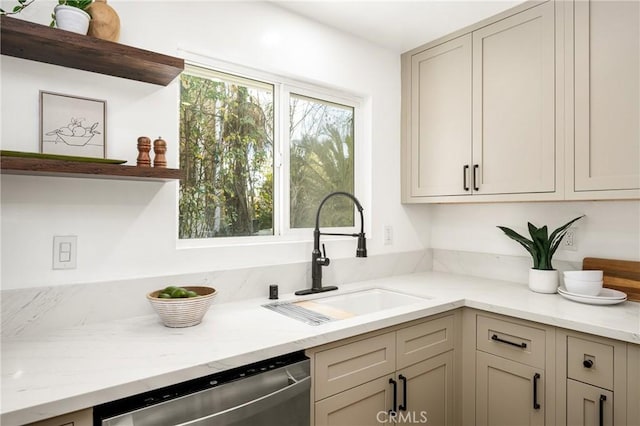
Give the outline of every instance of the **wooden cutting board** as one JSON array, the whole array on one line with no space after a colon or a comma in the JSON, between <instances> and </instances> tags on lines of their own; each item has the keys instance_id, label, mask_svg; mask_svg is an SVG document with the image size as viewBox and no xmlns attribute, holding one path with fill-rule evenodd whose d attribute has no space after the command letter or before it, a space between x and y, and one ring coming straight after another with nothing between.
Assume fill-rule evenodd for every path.
<instances>
[{"instance_id":1,"label":"wooden cutting board","mask_svg":"<svg viewBox=\"0 0 640 426\"><path fill-rule=\"evenodd\" d=\"M604 275L603 282L603 286L627 293L628 300L636 301L640 301L640 262L609 259L591 258L586 257L583 261L583 270L602 270Z\"/></svg>"}]
</instances>

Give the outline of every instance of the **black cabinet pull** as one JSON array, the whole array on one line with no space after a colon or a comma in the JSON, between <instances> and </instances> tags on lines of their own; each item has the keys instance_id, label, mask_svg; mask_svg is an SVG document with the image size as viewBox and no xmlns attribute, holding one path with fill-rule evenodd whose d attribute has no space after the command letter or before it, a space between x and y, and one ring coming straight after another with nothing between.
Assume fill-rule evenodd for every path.
<instances>
[{"instance_id":1,"label":"black cabinet pull","mask_svg":"<svg viewBox=\"0 0 640 426\"><path fill-rule=\"evenodd\" d=\"M401 374L400 373L399 378L403 383L403 404L400 404L398 408L401 411L407 411L407 378Z\"/></svg>"},{"instance_id":2,"label":"black cabinet pull","mask_svg":"<svg viewBox=\"0 0 640 426\"><path fill-rule=\"evenodd\" d=\"M467 182L468 180L468 173L469 165L464 165L463 168L463 188L465 191L469 191L470 188L469 187Z\"/></svg>"},{"instance_id":3,"label":"black cabinet pull","mask_svg":"<svg viewBox=\"0 0 640 426\"><path fill-rule=\"evenodd\" d=\"M491 338L493 340L498 342L507 344L518 347L524 349L528 346L527 345L525 342L520 343L516 343L506 340L504 340L500 338L495 334L493 334Z\"/></svg>"},{"instance_id":4,"label":"black cabinet pull","mask_svg":"<svg viewBox=\"0 0 640 426\"><path fill-rule=\"evenodd\" d=\"M395 413L396 412L397 402L397 383L393 378L389 378L389 383L393 385L393 404L392 409L389 410L389 414Z\"/></svg>"},{"instance_id":5,"label":"black cabinet pull","mask_svg":"<svg viewBox=\"0 0 640 426\"><path fill-rule=\"evenodd\" d=\"M588 359L583 361L583 366L586 368L592 368L593 364L593 360Z\"/></svg>"},{"instance_id":6,"label":"black cabinet pull","mask_svg":"<svg viewBox=\"0 0 640 426\"><path fill-rule=\"evenodd\" d=\"M537 395L537 386L538 380L541 377L539 373L535 373L533 377L533 408L536 410L540 409L540 404L536 401L538 400Z\"/></svg>"},{"instance_id":7,"label":"black cabinet pull","mask_svg":"<svg viewBox=\"0 0 640 426\"><path fill-rule=\"evenodd\" d=\"M606 396L604 395L600 395L599 402L599 424L600 426L604 426L604 403L606 400Z\"/></svg>"},{"instance_id":8,"label":"black cabinet pull","mask_svg":"<svg viewBox=\"0 0 640 426\"><path fill-rule=\"evenodd\" d=\"M474 191L479 191L479 188L477 184L477 171L479 167L479 165L478 164L474 164L473 167L473 187Z\"/></svg>"}]
</instances>

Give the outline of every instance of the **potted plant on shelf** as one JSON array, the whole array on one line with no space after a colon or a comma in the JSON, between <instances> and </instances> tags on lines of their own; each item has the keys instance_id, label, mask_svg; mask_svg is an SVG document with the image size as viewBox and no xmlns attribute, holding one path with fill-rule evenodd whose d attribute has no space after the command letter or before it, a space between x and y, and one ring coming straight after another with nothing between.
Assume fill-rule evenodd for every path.
<instances>
[{"instance_id":1,"label":"potted plant on shelf","mask_svg":"<svg viewBox=\"0 0 640 426\"><path fill-rule=\"evenodd\" d=\"M549 235L548 230L546 225L539 228L528 222L528 229L531 236L531 240L506 227L498 226L507 236L521 244L530 254L533 260L533 267L529 273L529 288L533 291L541 293L556 293L558 286L558 271L553 268L552 263L552 258L559 246L569 227L575 222L585 216L584 215L572 220L555 230Z\"/></svg>"},{"instance_id":2,"label":"potted plant on shelf","mask_svg":"<svg viewBox=\"0 0 640 426\"><path fill-rule=\"evenodd\" d=\"M93 0L59 0L57 5L55 7L50 26L69 31L81 34L86 35L88 30L91 17L85 10L90 6Z\"/></svg>"}]
</instances>

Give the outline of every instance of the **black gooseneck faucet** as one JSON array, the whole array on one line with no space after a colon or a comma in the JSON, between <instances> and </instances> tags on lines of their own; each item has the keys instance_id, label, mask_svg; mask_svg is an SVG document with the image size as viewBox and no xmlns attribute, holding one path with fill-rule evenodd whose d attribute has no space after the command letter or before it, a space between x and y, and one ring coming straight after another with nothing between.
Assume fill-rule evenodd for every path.
<instances>
[{"instance_id":1,"label":"black gooseneck faucet","mask_svg":"<svg viewBox=\"0 0 640 426\"><path fill-rule=\"evenodd\" d=\"M322 253L320 250L320 235L339 236L349 236L358 238L356 257L367 257L366 240L364 230L363 208L357 198L351 194L346 192L339 191L328 194L321 202L316 213L316 219L314 233L314 247L312 253L312 288L301 290L295 292L296 295L305 295L334 290L337 290L338 286L322 286L322 267L330 265L330 260L326 255L324 244L322 246ZM359 212L361 225L360 233L355 234L341 233L326 233L320 232L319 225L321 209L327 200L332 197L338 195L345 196L352 200Z\"/></svg>"}]
</instances>

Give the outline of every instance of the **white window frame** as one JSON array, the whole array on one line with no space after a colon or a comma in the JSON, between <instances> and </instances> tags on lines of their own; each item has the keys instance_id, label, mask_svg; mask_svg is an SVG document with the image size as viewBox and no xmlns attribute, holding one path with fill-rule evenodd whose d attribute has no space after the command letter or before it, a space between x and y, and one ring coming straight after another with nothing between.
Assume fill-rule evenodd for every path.
<instances>
[{"instance_id":1,"label":"white window frame","mask_svg":"<svg viewBox=\"0 0 640 426\"><path fill-rule=\"evenodd\" d=\"M283 91L282 96L285 114L283 120L289 117L290 94L295 94L353 108L354 112L354 177L354 195L361 201L358 195L361 191L360 184L361 180L358 177L359 167L357 159L359 158L359 141L360 131L359 126L360 104L359 100L342 96L338 96L334 93L330 93L292 85L283 85L282 89ZM282 234L288 235L307 236L314 228L290 228L290 197L283 197L283 200L281 220L283 221ZM284 169L280 175L284 177L286 172L288 177L290 170L290 152L289 148L291 144L288 134L283 135L282 144L283 148L287 148L282 156L284 160ZM342 233L356 233L360 231L359 216L354 205L354 226L348 227L331 227L331 232ZM290 179L283 179L283 195L288 195L290 188ZM288 122L282 129L287 128Z\"/></svg>"},{"instance_id":2,"label":"white window frame","mask_svg":"<svg viewBox=\"0 0 640 426\"><path fill-rule=\"evenodd\" d=\"M362 183L368 181L363 164L366 158L370 158L366 151L364 126L363 97L334 88L281 76L208 57L194 52L184 51L185 69L193 66L272 85L274 89L274 135L273 170L274 198L273 235L255 236L240 236L192 239L180 239L176 229L177 248L213 247L308 241L313 240L312 228L290 228L289 171L289 145L288 124L289 93L318 99L354 108L354 194L368 213L365 222L365 231L370 230L371 219L368 187ZM335 233L355 233L360 231L360 223L359 214L354 205L354 227L341 227L321 228ZM333 240L345 239L350 237L324 237ZM176 197L178 201L179 193L178 186Z\"/></svg>"}]
</instances>

